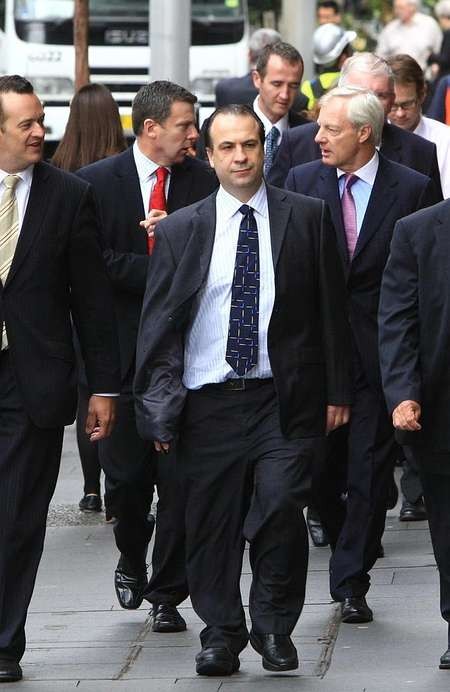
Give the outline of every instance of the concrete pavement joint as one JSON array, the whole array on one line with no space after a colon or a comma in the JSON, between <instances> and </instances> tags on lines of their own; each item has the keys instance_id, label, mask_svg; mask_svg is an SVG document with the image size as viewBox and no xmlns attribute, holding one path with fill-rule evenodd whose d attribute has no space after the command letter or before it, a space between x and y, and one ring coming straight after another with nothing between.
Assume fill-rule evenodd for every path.
<instances>
[{"instance_id":1,"label":"concrete pavement joint","mask_svg":"<svg viewBox=\"0 0 450 692\"><path fill-rule=\"evenodd\" d=\"M137 636L133 645L131 646L130 651L126 659L124 664L118 673L118 674L113 677L114 680L118 680L122 679L124 675L128 673L137 659L143 648L141 644L145 639L151 628L151 619L148 615Z\"/></svg>"},{"instance_id":2,"label":"concrete pavement joint","mask_svg":"<svg viewBox=\"0 0 450 692\"><path fill-rule=\"evenodd\" d=\"M319 641L323 641L323 644L320 656L314 670L314 675L323 679L329 669L336 640L338 635L341 618L341 604L336 604L333 609L327 624L325 637L319 639Z\"/></svg>"}]
</instances>

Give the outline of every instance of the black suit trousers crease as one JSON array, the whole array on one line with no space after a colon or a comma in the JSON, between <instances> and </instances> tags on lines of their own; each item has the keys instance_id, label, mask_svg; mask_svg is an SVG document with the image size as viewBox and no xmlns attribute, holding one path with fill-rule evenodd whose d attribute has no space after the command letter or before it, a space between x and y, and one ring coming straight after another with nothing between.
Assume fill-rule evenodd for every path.
<instances>
[{"instance_id":1,"label":"black suit trousers crease","mask_svg":"<svg viewBox=\"0 0 450 692\"><path fill-rule=\"evenodd\" d=\"M20 660L25 650L25 621L43 548L49 504L54 491L59 469L63 437L63 427L51 428L39 428L34 425L24 410L8 352L3 350L0 354L0 658Z\"/></svg>"},{"instance_id":2,"label":"black suit trousers crease","mask_svg":"<svg viewBox=\"0 0 450 692\"><path fill-rule=\"evenodd\" d=\"M132 385L134 362L123 382L119 399L115 426L111 435L99 443L99 458L105 477L106 503L115 517L114 533L117 547L136 571L141 571L146 559L148 543L151 536L151 525L147 519L152 504L154 484L158 492L157 517L154 547L152 557L152 575L145 594L146 599L155 603L161 602L176 605L188 596L184 563L184 519L182 505L179 501L178 486L175 475L175 451L163 458L154 451L153 443L143 440L137 432Z\"/></svg>"},{"instance_id":3,"label":"black suit trousers crease","mask_svg":"<svg viewBox=\"0 0 450 692\"><path fill-rule=\"evenodd\" d=\"M188 394L180 427L178 463L186 495L186 559L189 590L194 609L206 625L201 634L201 646L227 646L237 654L246 646L248 635L240 590L240 582L245 540L249 541L249 554L252 573L249 607L253 630L260 633L291 634L304 604L308 551L308 540L302 509L308 502L312 459L324 442L322 438L288 440L281 434L277 401L273 384L270 379L258 388L236 392L224 391L212 384Z\"/></svg>"}]
</instances>

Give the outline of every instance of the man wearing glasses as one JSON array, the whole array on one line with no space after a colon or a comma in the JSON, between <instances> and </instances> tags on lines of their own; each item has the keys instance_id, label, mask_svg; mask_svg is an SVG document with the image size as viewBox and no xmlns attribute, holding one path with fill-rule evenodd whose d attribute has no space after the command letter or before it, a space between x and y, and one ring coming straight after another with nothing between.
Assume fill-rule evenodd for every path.
<instances>
[{"instance_id":1,"label":"man wearing glasses","mask_svg":"<svg viewBox=\"0 0 450 692\"><path fill-rule=\"evenodd\" d=\"M440 173L442 189L444 198L450 197L450 129L447 125L431 118L422 115L422 106L426 93L425 81L423 72L416 60L407 54L399 54L394 56L387 61L393 71L394 79L395 101L389 114L389 120L397 126L420 136L436 144L438 162Z\"/></svg>"}]
</instances>

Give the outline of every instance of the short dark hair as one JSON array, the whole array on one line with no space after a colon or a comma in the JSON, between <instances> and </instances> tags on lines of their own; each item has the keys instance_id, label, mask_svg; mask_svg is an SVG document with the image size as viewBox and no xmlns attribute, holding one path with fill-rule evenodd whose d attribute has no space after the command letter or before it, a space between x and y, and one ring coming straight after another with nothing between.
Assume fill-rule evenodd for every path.
<instances>
[{"instance_id":1,"label":"short dark hair","mask_svg":"<svg viewBox=\"0 0 450 692\"><path fill-rule=\"evenodd\" d=\"M321 8L326 8L333 9L336 15L340 13L340 8L338 4L338 3L333 0L323 0L317 3L317 11Z\"/></svg>"},{"instance_id":2,"label":"short dark hair","mask_svg":"<svg viewBox=\"0 0 450 692\"><path fill-rule=\"evenodd\" d=\"M415 85L418 98L422 98L425 93L425 80L423 70L414 58L407 54L398 54L386 59L393 73L394 79L394 83L398 83L404 85L411 84Z\"/></svg>"},{"instance_id":3,"label":"short dark hair","mask_svg":"<svg viewBox=\"0 0 450 692\"><path fill-rule=\"evenodd\" d=\"M160 80L149 83L142 86L137 93L132 104L132 123L134 134L138 137L142 132L145 119L152 119L161 124L170 114L173 102L180 101L194 105L197 101L197 97L183 87L169 81Z\"/></svg>"},{"instance_id":4,"label":"short dark hair","mask_svg":"<svg viewBox=\"0 0 450 692\"><path fill-rule=\"evenodd\" d=\"M303 58L297 49L290 44L280 41L278 41L263 48L258 58L255 68L262 79L267 71L267 65L271 56L273 55L277 55L282 59L292 64L300 63L303 67Z\"/></svg>"},{"instance_id":5,"label":"short dark hair","mask_svg":"<svg viewBox=\"0 0 450 692\"><path fill-rule=\"evenodd\" d=\"M33 94L34 90L33 85L25 78L19 75L5 75L0 77L0 127L4 121L4 111L3 111L1 95L3 94L12 92L18 94Z\"/></svg>"},{"instance_id":6,"label":"short dark hair","mask_svg":"<svg viewBox=\"0 0 450 692\"><path fill-rule=\"evenodd\" d=\"M206 148L212 149L212 142L210 132L213 123L217 116L224 114L225 115L247 116L253 118L257 124L258 130L259 138L263 147L265 142L265 129L262 121L250 106L242 104L229 104L217 108L208 119L208 120L204 135Z\"/></svg>"}]
</instances>

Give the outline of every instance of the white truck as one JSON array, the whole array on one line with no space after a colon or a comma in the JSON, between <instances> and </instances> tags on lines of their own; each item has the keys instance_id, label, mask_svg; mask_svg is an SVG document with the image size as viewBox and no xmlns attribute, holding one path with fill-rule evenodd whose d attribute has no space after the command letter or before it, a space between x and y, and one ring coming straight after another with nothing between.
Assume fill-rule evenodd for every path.
<instances>
[{"instance_id":1,"label":"white truck","mask_svg":"<svg viewBox=\"0 0 450 692\"><path fill-rule=\"evenodd\" d=\"M45 104L47 140L58 141L63 134L74 89L74 71L73 22L74 0L0 0L0 74L20 74L32 81L36 92ZM89 0L89 61L92 81L103 83L110 89L119 106L123 123L126 131L130 128L131 101L140 86L148 80L151 52L149 48L149 0ZM225 77L242 75L247 71L248 15L247 0L192 0L192 30L190 56L190 87L204 107L213 105L215 82Z\"/></svg>"}]
</instances>

